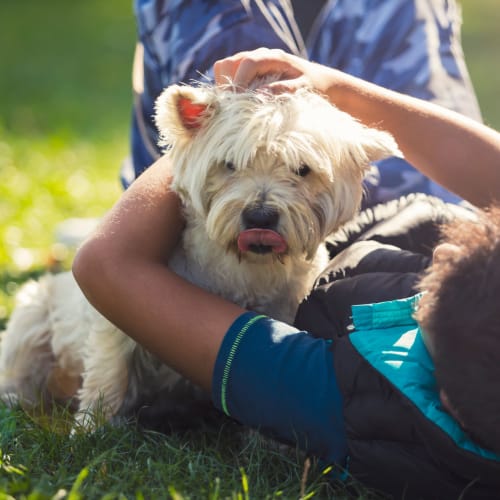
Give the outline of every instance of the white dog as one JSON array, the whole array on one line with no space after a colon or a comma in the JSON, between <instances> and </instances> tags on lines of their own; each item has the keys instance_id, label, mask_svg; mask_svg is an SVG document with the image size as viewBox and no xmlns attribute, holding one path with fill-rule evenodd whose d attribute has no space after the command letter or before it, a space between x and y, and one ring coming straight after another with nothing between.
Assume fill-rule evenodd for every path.
<instances>
[{"instance_id":1,"label":"white dog","mask_svg":"<svg viewBox=\"0 0 500 500\"><path fill-rule=\"evenodd\" d=\"M308 293L318 273L326 265L327 255L322 242L332 232L356 213L362 196L362 180L371 162L400 153L393 138L385 132L365 127L312 91L302 89L294 94L270 95L252 91L239 92L208 86L171 86L157 100L157 123L172 166L173 187L182 199L187 224L181 241L168 265L185 278L242 306L292 323L298 304ZM18 304L2 337L0 360L0 393L5 400L16 401L28 408L55 400L77 402L78 419L90 429L94 423L87 413L100 409L106 418L131 415L160 392L173 386L180 377L107 321L88 304L70 273L48 276L24 286L17 298Z\"/></svg>"}]
</instances>

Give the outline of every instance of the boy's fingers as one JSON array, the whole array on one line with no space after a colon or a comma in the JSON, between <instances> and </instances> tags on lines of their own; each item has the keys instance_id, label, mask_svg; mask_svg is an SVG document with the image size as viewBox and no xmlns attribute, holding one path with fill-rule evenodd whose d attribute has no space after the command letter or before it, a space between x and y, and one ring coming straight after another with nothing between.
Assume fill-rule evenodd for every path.
<instances>
[{"instance_id":1,"label":"boy's fingers","mask_svg":"<svg viewBox=\"0 0 500 500\"><path fill-rule=\"evenodd\" d=\"M242 52L216 62L214 66L214 74L216 84L221 85L227 83L228 79L232 81L237 87L247 88L255 79L273 75L285 79L294 78L300 76L301 72L288 62L286 53L279 49L259 49L249 52Z\"/></svg>"}]
</instances>

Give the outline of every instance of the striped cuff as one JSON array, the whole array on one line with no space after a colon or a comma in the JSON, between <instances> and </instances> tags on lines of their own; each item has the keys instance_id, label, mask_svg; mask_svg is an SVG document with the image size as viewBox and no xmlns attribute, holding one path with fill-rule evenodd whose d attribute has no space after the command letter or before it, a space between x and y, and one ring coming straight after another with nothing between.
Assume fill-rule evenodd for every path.
<instances>
[{"instance_id":1,"label":"striped cuff","mask_svg":"<svg viewBox=\"0 0 500 500\"><path fill-rule=\"evenodd\" d=\"M245 335L253 324L266 317L263 315L258 315L252 312L246 312L236 319L226 334L220 349L216 364L214 370L212 388L212 398L215 405L227 415L230 416L227 404L227 387L231 370L231 366L240 343Z\"/></svg>"}]
</instances>

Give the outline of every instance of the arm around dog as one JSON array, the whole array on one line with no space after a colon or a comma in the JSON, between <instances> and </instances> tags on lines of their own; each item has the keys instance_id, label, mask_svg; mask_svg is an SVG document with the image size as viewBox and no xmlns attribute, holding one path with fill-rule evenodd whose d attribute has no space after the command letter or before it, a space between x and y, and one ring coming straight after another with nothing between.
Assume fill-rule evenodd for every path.
<instances>
[{"instance_id":1,"label":"arm around dog","mask_svg":"<svg viewBox=\"0 0 500 500\"><path fill-rule=\"evenodd\" d=\"M224 335L234 321L244 310L201 289L180 278L167 267L168 258L179 239L183 224L179 198L169 188L170 184L169 165L165 159L161 159L144 173L124 194L103 220L95 234L85 242L77 254L73 267L74 276L91 304L117 326L172 367L205 389L210 389L214 364Z\"/></svg>"},{"instance_id":2,"label":"arm around dog","mask_svg":"<svg viewBox=\"0 0 500 500\"><path fill-rule=\"evenodd\" d=\"M214 404L228 415L247 425L260 429L286 442L295 443L330 463L344 463L346 452L346 440L342 414L342 399L334 371L330 344L285 324L243 309L187 282L168 269L167 261L180 236L183 226L179 198L170 190L169 165L163 158L142 174L126 192L105 218L96 232L79 250L73 266L74 276L91 304L118 327L181 374L211 393Z\"/></svg>"}]
</instances>

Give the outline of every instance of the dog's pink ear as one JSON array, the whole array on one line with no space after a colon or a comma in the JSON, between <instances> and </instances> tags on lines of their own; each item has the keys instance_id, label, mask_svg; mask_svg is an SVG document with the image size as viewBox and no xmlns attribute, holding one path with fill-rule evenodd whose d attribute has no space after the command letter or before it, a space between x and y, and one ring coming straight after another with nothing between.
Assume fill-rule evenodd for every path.
<instances>
[{"instance_id":1,"label":"dog's pink ear","mask_svg":"<svg viewBox=\"0 0 500 500\"><path fill-rule=\"evenodd\" d=\"M160 136L159 145L171 146L179 142L192 140L202 127L214 114L216 110L216 91L211 87L179 85L172 85L165 89L157 99L155 107L156 112L155 119Z\"/></svg>"},{"instance_id":2,"label":"dog's pink ear","mask_svg":"<svg viewBox=\"0 0 500 500\"><path fill-rule=\"evenodd\" d=\"M182 123L186 129L191 130L198 129L201 125L201 120L204 113L207 109L208 105L204 104L196 103L187 97L179 97L177 104L177 109L180 119Z\"/></svg>"}]
</instances>

